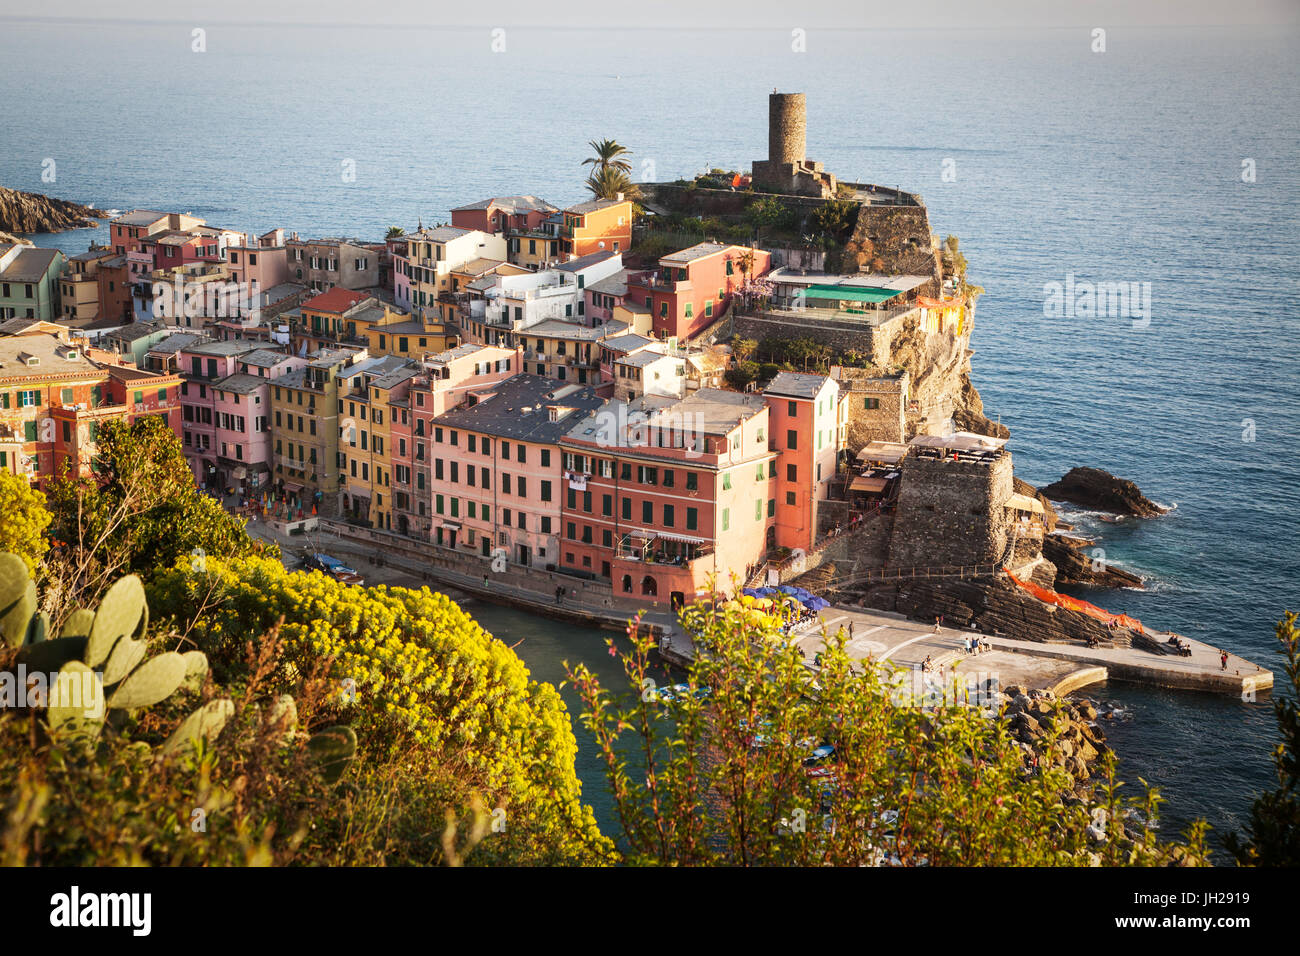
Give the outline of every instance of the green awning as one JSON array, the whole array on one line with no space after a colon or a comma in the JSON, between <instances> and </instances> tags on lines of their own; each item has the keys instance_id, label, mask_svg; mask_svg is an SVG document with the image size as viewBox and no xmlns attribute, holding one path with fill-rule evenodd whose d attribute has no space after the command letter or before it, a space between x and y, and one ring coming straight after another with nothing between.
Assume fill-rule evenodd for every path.
<instances>
[{"instance_id":1,"label":"green awning","mask_svg":"<svg viewBox=\"0 0 1300 956\"><path fill-rule=\"evenodd\" d=\"M848 301L870 304L875 304L887 301L902 294L899 290L893 290L875 287L836 285L812 285L806 290L805 297L811 299Z\"/></svg>"}]
</instances>

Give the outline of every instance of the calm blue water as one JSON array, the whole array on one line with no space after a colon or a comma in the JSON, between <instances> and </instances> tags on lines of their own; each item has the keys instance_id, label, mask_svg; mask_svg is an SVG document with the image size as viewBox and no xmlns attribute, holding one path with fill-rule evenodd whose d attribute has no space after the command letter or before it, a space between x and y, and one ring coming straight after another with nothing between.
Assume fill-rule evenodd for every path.
<instances>
[{"instance_id":1,"label":"calm blue water","mask_svg":"<svg viewBox=\"0 0 1300 956\"><path fill-rule=\"evenodd\" d=\"M5 23L0 32L0 82L11 108L0 114L0 183L113 208L175 208L232 227L380 237L387 226L446 220L451 206L497 194L533 192L560 204L580 200L587 140L612 136L633 149L639 178L671 179L712 166L742 165L766 153L766 95L774 86L809 94L809 154L842 176L921 191L937 233L959 235L975 281L984 286L975 338L975 379L990 413L1011 427L1019 475L1046 484L1077 464L1095 465L1136 480L1150 497L1178 508L1168 517L1134 526L1095 525L1109 556L1155 579L1149 591L1102 594L1099 603L1275 666L1272 624L1286 608L1300 609L1293 554L1300 508L1297 279L1300 113L1295 109L1300 43L1293 30L1110 30L1107 54L1090 53L1087 31L809 34L808 54L793 54L787 30L700 34L508 31L506 53L491 54L487 31L209 27L207 54L191 53L189 25L84 26ZM1267 696L1256 703L1111 686L1104 691L1135 715L1112 731L1130 781L1141 775L1165 791L1170 825L1204 815L1219 829L1238 825L1253 793L1270 785L1275 725ZM1145 330L1122 318L1044 318L1043 285L1069 273L1082 280L1151 282L1153 317ZM571 646L554 636L519 648L540 676L552 677L559 657L605 653L597 635L573 630ZM528 620L505 611L491 625L508 640L531 632ZM78 252L100 229L38 239ZM56 160L57 182L40 181L44 159ZM1246 158L1255 160L1256 182L1240 180ZM355 161L356 181L343 182L343 161ZM945 159L955 160L956 181L942 179ZM1242 441L1245 419L1254 422L1254 442Z\"/></svg>"}]
</instances>

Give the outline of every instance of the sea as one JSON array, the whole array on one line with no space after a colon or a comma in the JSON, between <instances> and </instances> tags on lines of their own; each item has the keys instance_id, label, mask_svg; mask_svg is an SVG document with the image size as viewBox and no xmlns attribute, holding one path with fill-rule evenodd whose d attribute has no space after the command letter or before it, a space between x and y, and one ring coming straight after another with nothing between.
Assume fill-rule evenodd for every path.
<instances>
[{"instance_id":1,"label":"sea","mask_svg":"<svg viewBox=\"0 0 1300 956\"><path fill-rule=\"evenodd\" d=\"M972 342L973 377L990 416L1009 427L1017 474L1036 485L1051 482L1076 465L1097 466L1134 481L1169 514L1115 525L1069 507L1064 511L1116 563L1145 577L1145 589L1090 593L1094 603L1216 645L1280 672L1274 623L1300 605L1296 555L1300 486L1300 319L1300 152L1300 39L1294 29L1110 28L1100 51L1092 28L885 31L764 29L738 18L731 30L675 29L649 18L644 29L457 29L207 24L200 44L191 23L0 20L0 184L113 209L147 208L195 213L212 223L258 232L281 226L308 236L382 237L388 227L447 222L450 207L495 195L533 193L561 206L583 199L589 140L613 138L630 149L635 180L673 180L715 167L741 168L766 155L767 95L773 88L807 93L807 154L841 177L922 193L935 233L958 236L972 281L984 287ZM1251 700L1112 684L1088 689L1123 715L1106 725L1129 787L1158 786L1165 800L1162 830L1170 837L1200 817L1219 835L1242 826L1254 796L1275 783L1269 752L1278 742L1270 692ZM587 660L615 683L620 677L600 632L536 619L511 609L471 605L489 628L519 652L539 679L563 681L563 661ZM1135 292L1124 315L1052 306L1052 291L1069 283L1123 283ZM611 806L589 738L575 720L586 797L611 827ZM108 238L105 228L32 237L73 254Z\"/></svg>"}]
</instances>

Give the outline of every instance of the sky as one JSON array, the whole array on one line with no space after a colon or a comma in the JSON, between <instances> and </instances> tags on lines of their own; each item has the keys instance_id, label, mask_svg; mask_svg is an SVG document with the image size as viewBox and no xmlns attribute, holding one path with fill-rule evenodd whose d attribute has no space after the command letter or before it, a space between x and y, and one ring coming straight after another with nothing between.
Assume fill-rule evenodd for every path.
<instances>
[{"instance_id":1,"label":"sky","mask_svg":"<svg viewBox=\"0 0 1300 956\"><path fill-rule=\"evenodd\" d=\"M559 5L539 4L534 0L501 0L485 5L423 0L385 0L375 3L358 3L354 0L227 0L220 4L189 4L168 0L133 0L110 4L99 0L62 0L58 5L20 0L0 0L0 19L83 20L245 23L349 24L394 27L645 27L687 30L710 29L846 28L859 29L980 29L1129 26L1300 25L1300 0L908 0L904 3L873 0L822 0L793 4L786 0L745 0L739 3L701 4L696 0L654 0L650 2L614 3L609 0L569 0Z\"/></svg>"}]
</instances>

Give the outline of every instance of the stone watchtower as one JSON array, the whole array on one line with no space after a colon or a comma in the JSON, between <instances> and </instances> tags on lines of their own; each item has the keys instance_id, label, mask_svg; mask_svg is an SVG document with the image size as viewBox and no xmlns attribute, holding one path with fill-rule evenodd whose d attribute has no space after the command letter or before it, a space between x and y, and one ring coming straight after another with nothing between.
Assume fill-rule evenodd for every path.
<instances>
[{"instance_id":1,"label":"stone watchtower","mask_svg":"<svg viewBox=\"0 0 1300 956\"><path fill-rule=\"evenodd\" d=\"M769 97L769 159L756 161L752 165L753 180L756 186L783 193L833 199L837 191L836 178L823 170L822 164L806 160L806 102L804 93L781 93L774 91Z\"/></svg>"},{"instance_id":2,"label":"stone watchtower","mask_svg":"<svg viewBox=\"0 0 1300 956\"><path fill-rule=\"evenodd\" d=\"M804 162L806 147L806 99L804 93L791 93L785 94L774 92L769 97L769 163L798 165Z\"/></svg>"}]
</instances>

